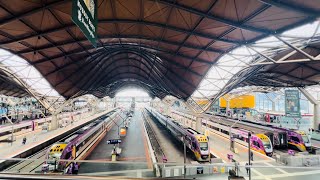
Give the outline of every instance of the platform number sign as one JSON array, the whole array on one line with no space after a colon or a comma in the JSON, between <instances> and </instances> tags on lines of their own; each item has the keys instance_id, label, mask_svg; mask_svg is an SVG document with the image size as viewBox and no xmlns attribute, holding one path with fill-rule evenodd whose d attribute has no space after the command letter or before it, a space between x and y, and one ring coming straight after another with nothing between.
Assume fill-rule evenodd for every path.
<instances>
[{"instance_id":1,"label":"platform number sign","mask_svg":"<svg viewBox=\"0 0 320 180\"><path fill-rule=\"evenodd\" d=\"M97 13L97 0L72 0L72 19L75 24L79 27L86 37L93 45L95 47L97 46L96 42L97 36L97 24L98 20Z\"/></svg>"},{"instance_id":2,"label":"platform number sign","mask_svg":"<svg viewBox=\"0 0 320 180\"><path fill-rule=\"evenodd\" d=\"M285 113L287 117L292 117L299 118L301 117L300 108L300 102L299 91L297 90L285 90Z\"/></svg>"}]
</instances>

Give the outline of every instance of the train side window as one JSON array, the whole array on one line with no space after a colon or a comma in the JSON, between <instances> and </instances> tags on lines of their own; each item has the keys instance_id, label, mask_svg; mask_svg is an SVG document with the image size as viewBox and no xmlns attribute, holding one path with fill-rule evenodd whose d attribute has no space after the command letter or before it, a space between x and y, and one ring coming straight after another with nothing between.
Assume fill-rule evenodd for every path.
<instances>
[{"instance_id":1,"label":"train side window","mask_svg":"<svg viewBox=\"0 0 320 180\"><path fill-rule=\"evenodd\" d=\"M67 157L64 159L69 159L71 156L71 151L67 153L65 157Z\"/></svg>"},{"instance_id":2,"label":"train side window","mask_svg":"<svg viewBox=\"0 0 320 180\"><path fill-rule=\"evenodd\" d=\"M192 146L195 150L197 148L196 145L196 143L194 142L192 142Z\"/></svg>"}]
</instances>

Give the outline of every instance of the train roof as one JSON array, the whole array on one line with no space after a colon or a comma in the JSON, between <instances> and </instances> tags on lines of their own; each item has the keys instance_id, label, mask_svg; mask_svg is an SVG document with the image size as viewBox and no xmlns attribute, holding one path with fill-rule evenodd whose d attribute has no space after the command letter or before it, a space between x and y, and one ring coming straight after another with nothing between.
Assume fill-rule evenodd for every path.
<instances>
[{"instance_id":1,"label":"train roof","mask_svg":"<svg viewBox=\"0 0 320 180\"><path fill-rule=\"evenodd\" d=\"M201 133L193 129L188 127L189 128L185 128L188 132L194 135L200 135Z\"/></svg>"},{"instance_id":2,"label":"train roof","mask_svg":"<svg viewBox=\"0 0 320 180\"><path fill-rule=\"evenodd\" d=\"M71 136L63 141L63 142L68 143L75 139L77 137L78 137L79 134L75 134Z\"/></svg>"},{"instance_id":3,"label":"train roof","mask_svg":"<svg viewBox=\"0 0 320 180\"><path fill-rule=\"evenodd\" d=\"M307 135L305 131L300 130L298 130L294 132L298 132L296 133L303 135Z\"/></svg>"},{"instance_id":4,"label":"train roof","mask_svg":"<svg viewBox=\"0 0 320 180\"><path fill-rule=\"evenodd\" d=\"M268 136L267 136L264 134L255 134L256 136L260 138L260 139L264 141L265 140L269 140Z\"/></svg>"}]
</instances>

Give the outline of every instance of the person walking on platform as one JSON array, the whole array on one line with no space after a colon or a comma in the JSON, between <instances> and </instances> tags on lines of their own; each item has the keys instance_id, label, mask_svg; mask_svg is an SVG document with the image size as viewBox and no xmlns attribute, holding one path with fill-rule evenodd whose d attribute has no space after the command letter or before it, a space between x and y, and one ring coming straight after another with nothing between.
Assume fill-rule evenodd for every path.
<instances>
[{"instance_id":1,"label":"person walking on platform","mask_svg":"<svg viewBox=\"0 0 320 180\"><path fill-rule=\"evenodd\" d=\"M249 174L249 167L246 166L250 165L247 163L245 165L246 167L245 167L247 174L248 176Z\"/></svg>"},{"instance_id":2,"label":"person walking on platform","mask_svg":"<svg viewBox=\"0 0 320 180\"><path fill-rule=\"evenodd\" d=\"M27 140L26 136L24 136L22 142L23 145L25 145Z\"/></svg>"}]
</instances>

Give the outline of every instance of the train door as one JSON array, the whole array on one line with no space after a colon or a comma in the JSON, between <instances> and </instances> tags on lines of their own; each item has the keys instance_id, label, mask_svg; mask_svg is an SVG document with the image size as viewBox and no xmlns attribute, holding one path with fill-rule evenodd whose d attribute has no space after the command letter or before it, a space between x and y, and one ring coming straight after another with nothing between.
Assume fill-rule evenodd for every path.
<instances>
[{"instance_id":1,"label":"train door","mask_svg":"<svg viewBox=\"0 0 320 180\"><path fill-rule=\"evenodd\" d=\"M278 136L278 138L280 142L279 141L279 146L282 147L287 148L288 144L288 138L287 133L279 133Z\"/></svg>"}]
</instances>

